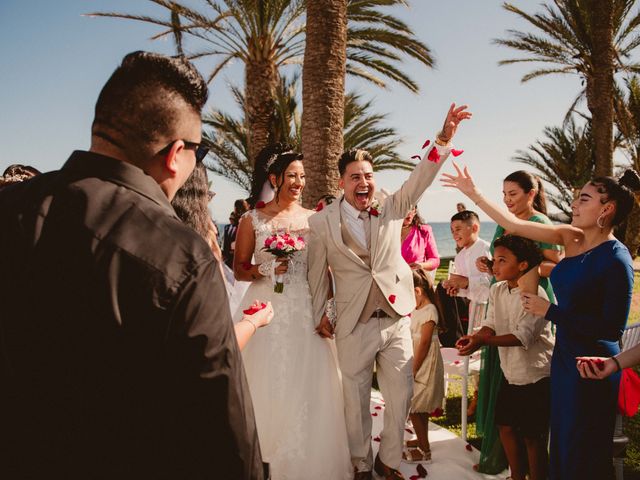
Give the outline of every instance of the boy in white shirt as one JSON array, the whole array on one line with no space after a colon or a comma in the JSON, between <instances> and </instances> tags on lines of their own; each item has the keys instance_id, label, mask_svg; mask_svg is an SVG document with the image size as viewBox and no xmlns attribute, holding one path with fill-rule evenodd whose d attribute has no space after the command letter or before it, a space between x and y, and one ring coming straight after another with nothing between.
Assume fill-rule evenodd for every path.
<instances>
[{"instance_id":1,"label":"boy in white shirt","mask_svg":"<svg viewBox=\"0 0 640 480\"><path fill-rule=\"evenodd\" d=\"M467 298L475 304L487 302L491 280L491 274L480 272L476 267L476 260L481 257L491 258L489 243L479 237L480 226L479 217L475 212L465 210L454 215L451 219L451 232L457 247L461 249L455 257L453 271L448 280L444 281L443 285L449 294ZM474 308L472 304L470 311Z\"/></svg>"},{"instance_id":2,"label":"boy in white shirt","mask_svg":"<svg viewBox=\"0 0 640 480\"><path fill-rule=\"evenodd\" d=\"M540 263L542 256L535 243L530 240L511 235L504 235L494 241L494 255L493 272L498 282L491 287L487 316L478 334L463 337L455 344L461 355L469 355L482 346L487 345L498 346L504 378L499 391L495 409L495 421L499 428L501 441L511 469L511 477L515 480L525 480L526 470L521 459L519 438L523 439L526 447L531 480L545 480L548 462L547 453L547 440L550 410L550 363L554 342L549 322L524 310L517 282L522 275ZM538 295L546 299L546 292L539 286Z\"/></svg>"}]
</instances>

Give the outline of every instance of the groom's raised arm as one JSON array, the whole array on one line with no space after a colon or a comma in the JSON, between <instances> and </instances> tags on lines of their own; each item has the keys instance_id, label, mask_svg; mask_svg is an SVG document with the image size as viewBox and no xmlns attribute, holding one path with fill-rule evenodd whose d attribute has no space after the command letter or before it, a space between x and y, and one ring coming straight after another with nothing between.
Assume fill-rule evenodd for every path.
<instances>
[{"instance_id":1,"label":"groom's raised arm","mask_svg":"<svg viewBox=\"0 0 640 480\"><path fill-rule=\"evenodd\" d=\"M459 124L464 120L471 118L472 114L466 110L468 105L457 107L452 103L445 118L442 129L436 136L435 145L429 148L422 159L405 182L384 204L390 207L397 218L404 218L409 210L417 204L426 189L431 185L437 174L451 152L451 142L457 131Z\"/></svg>"},{"instance_id":2,"label":"groom's raised arm","mask_svg":"<svg viewBox=\"0 0 640 480\"><path fill-rule=\"evenodd\" d=\"M317 327L324 315L326 302L330 291L330 285L328 273L327 246L322 237L323 226L321 222L326 221L326 215L314 214L309 219L309 226L310 230L308 246L308 280L312 297L313 313L313 319Z\"/></svg>"}]
</instances>

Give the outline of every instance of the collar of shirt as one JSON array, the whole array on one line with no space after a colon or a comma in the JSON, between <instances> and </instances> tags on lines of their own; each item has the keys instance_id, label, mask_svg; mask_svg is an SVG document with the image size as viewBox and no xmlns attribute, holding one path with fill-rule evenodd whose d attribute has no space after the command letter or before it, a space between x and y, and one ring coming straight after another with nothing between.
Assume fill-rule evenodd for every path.
<instances>
[{"instance_id":1,"label":"collar of shirt","mask_svg":"<svg viewBox=\"0 0 640 480\"><path fill-rule=\"evenodd\" d=\"M359 218L360 210L357 209L350 204L343 198L341 202L341 206L342 212L348 216L350 220L357 221L361 221L363 220Z\"/></svg>"},{"instance_id":2,"label":"collar of shirt","mask_svg":"<svg viewBox=\"0 0 640 480\"><path fill-rule=\"evenodd\" d=\"M138 167L129 163L96 153L85 151L74 151L61 169L69 174L81 178L94 177L120 185L137 193L153 201L167 210L170 215L177 218L174 210L166 195L155 180Z\"/></svg>"}]
</instances>

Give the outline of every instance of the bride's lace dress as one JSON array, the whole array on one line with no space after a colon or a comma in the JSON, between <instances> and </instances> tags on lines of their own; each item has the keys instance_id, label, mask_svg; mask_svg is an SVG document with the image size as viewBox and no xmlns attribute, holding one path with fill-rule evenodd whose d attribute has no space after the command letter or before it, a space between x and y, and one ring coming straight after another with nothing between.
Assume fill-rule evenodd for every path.
<instances>
[{"instance_id":1,"label":"bride's lace dress","mask_svg":"<svg viewBox=\"0 0 640 480\"><path fill-rule=\"evenodd\" d=\"M348 479L353 477L347 440L341 386L331 341L315 335L310 291L307 280L307 249L290 256L288 272L284 276L284 293L274 293L272 279L264 277L252 283L242 301L236 317L255 299L272 301L275 315L270 325L258 330L243 351L244 364L252 398L263 460L270 463L273 480L303 480L308 479L337 480ZM273 233L287 231L308 240L308 216L313 213L305 211L297 216L284 219L272 219L256 209L244 214L251 219L255 235L254 263L259 264L274 259L271 254L263 251L264 240Z\"/></svg>"}]
</instances>

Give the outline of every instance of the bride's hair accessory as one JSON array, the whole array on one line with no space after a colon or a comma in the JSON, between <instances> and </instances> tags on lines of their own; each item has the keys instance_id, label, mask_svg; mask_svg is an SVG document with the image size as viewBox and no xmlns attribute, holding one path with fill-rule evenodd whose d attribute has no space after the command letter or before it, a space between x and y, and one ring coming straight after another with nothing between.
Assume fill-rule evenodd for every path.
<instances>
[{"instance_id":1,"label":"bride's hair accessory","mask_svg":"<svg viewBox=\"0 0 640 480\"><path fill-rule=\"evenodd\" d=\"M285 158L290 161L286 161L287 164L295 160L301 160L303 155L296 152L292 149L290 149L279 153L275 153L270 156L265 165L265 170L271 173L275 173L272 168L274 166L275 162L282 158L283 159Z\"/></svg>"}]
</instances>

